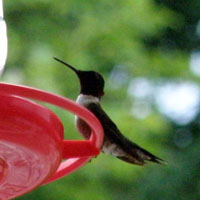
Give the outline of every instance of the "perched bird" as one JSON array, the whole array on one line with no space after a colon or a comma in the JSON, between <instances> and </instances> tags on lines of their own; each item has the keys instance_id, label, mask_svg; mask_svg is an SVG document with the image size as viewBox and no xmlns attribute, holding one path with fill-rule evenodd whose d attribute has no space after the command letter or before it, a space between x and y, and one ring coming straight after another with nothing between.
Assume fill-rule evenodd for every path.
<instances>
[{"instance_id":1,"label":"perched bird","mask_svg":"<svg viewBox=\"0 0 200 200\"><path fill-rule=\"evenodd\" d=\"M126 162L138 165L144 165L148 161L156 162L162 164L163 160L157 157L152 154L131 141L122 134L116 125L109 117L102 108L100 104L101 97L104 95L104 80L101 74L97 72L93 71L87 71L79 70L75 68L63 61L57 58L53 58L59 62L60 62L68 67L75 72L79 79L81 88L78 96L76 100L77 103L85 107L93 113L97 117L101 124L104 130L104 141L101 149L103 153L112 155ZM84 138L89 139L91 132L90 127L80 118L76 116L75 119L77 130L82 134Z\"/></svg>"}]
</instances>

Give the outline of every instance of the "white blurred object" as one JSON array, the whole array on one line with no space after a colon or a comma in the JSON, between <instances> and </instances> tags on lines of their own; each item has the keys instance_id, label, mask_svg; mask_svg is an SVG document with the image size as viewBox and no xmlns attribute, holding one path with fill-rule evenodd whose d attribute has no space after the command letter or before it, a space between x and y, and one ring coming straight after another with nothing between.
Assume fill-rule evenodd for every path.
<instances>
[{"instance_id":1,"label":"white blurred object","mask_svg":"<svg viewBox=\"0 0 200 200\"><path fill-rule=\"evenodd\" d=\"M154 90L154 87L152 82L146 78L144 77L138 77L134 79L130 82L130 84L128 88L128 94L133 97L136 98L141 99L145 99L149 98L152 94Z\"/></svg>"},{"instance_id":2,"label":"white blurred object","mask_svg":"<svg viewBox=\"0 0 200 200\"><path fill-rule=\"evenodd\" d=\"M200 53L199 51L197 52L192 52L190 59L190 69L195 75L200 76Z\"/></svg>"},{"instance_id":3,"label":"white blurred object","mask_svg":"<svg viewBox=\"0 0 200 200\"><path fill-rule=\"evenodd\" d=\"M193 120L197 115L199 111L200 90L199 86L194 83L190 82L170 83L168 82L159 87L156 91L155 99L159 110L168 117L172 120L181 125L187 124Z\"/></svg>"},{"instance_id":4,"label":"white blurred object","mask_svg":"<svg viewBox=\"0 0 200 200\"><path fill-rule=\"evenodd\" d=\"M6 60L7 54L7 37L6 24L3 18L3 4L2 0L0 0L0 77L3 71Z\"/></svg>"},{"instance_id":5,"label":"white blurred object","mask_svg":"<svg viewBox=\"0 0 200 200\"><path fill-rule=\"evenodd\" d=\"M135 101L132 106L131 110L131 114L138 119L144 119L150 115L152 111L152 108L150 102L146 101L139 100L135 100Z\"/></svg>"}]
</instances>

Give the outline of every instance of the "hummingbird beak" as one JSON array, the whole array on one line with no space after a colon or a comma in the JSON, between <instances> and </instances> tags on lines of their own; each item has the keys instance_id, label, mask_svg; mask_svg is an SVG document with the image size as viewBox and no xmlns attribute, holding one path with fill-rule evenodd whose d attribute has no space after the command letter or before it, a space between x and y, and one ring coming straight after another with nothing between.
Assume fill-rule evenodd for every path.
<instances>
[{"instance_id":1,"label":"hummingbird beak","mask_svg":"<svg viewBox=\"0 0 200 200\"><path fill-rule=\"evenodd\" d=\"M78 70L72 66L65 62L55 57L53 57L55 60L65 65L75 72L79 77L80 71L81 70Z\"/></svg>"}]
</instances>

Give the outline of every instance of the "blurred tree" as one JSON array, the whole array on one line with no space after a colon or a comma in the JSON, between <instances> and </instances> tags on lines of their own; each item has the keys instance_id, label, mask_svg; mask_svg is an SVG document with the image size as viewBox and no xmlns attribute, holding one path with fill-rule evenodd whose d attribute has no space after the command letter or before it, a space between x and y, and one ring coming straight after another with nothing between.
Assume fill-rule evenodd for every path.
<instances>
[{"instance_id":1,"label":"blurred tree","mask_svg":"<svg viewBox=\"0 0 200 200\"><path fill-rule=\"evenodd\" d=\"M200 4L198 0L188 1L152 0L144 0L126 1L118 0L114 2L104 0L100 1L59 0L55 1L51 0L20 0L16 1L4 1L5 17L8 27L9 51L7 65L2 80L15 83L21 83L53 92L75 99L79 91L79 85L75 76L68 70L61 66L52 59L54 55L81 69L92 69L98 71L104 75L106 80L106 94L102 102L105 109L127 136L159 156L167 160L169 165L164 166L151 165L144 167L131 166L109 156L101 155L83 168L68 177L46 186L41 187L30 193L17 199L93 199L100 200L115 199L134 200L169 199L198 199L200 195L198 190L200 185L198 169L200 164L198 153L199 137L199 114L195 115L187 124L178 124L160 111L158 104L160 100L156 101L159 91L165 91L161 84L174 82L178 84L187 81L197 84L198 91L199 77L191 73L188 66L190 55L193 51L199 50L199 36L197 32L200 15ZM73 116L58 109L52 108L63 121L68 137L78 137L73 125ZM170 92L166 99L172 97ZM195 108L198 114L200 108Z\"/></svg>"}]
</instances>

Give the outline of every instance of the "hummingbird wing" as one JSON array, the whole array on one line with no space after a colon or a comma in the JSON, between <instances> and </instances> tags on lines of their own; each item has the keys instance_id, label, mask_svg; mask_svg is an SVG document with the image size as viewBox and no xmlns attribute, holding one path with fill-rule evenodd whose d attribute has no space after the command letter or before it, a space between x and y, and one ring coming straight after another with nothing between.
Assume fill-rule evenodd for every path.
<instances>
[{"instance_id":1,"label":"hummingbird wing","mask_svg":"<svg viewBox=\"0 0 200 200\"><path fill-rule=\"evenodd\" d=\"M110 154L111 154L117 157L122 160L133 164L144 165L146 161L150 161L155 162L160 164L164 161L163 160L155 156L130 140L124 136L122 134L118 128L115 124L106 113L105 113L100 104L94 103L90 103L87 107L98 119L101 123L102 126L104 130L104 140L103 149L104 149L106 145L109 150L110 147Z\"/></svg>"}]
</instances>

